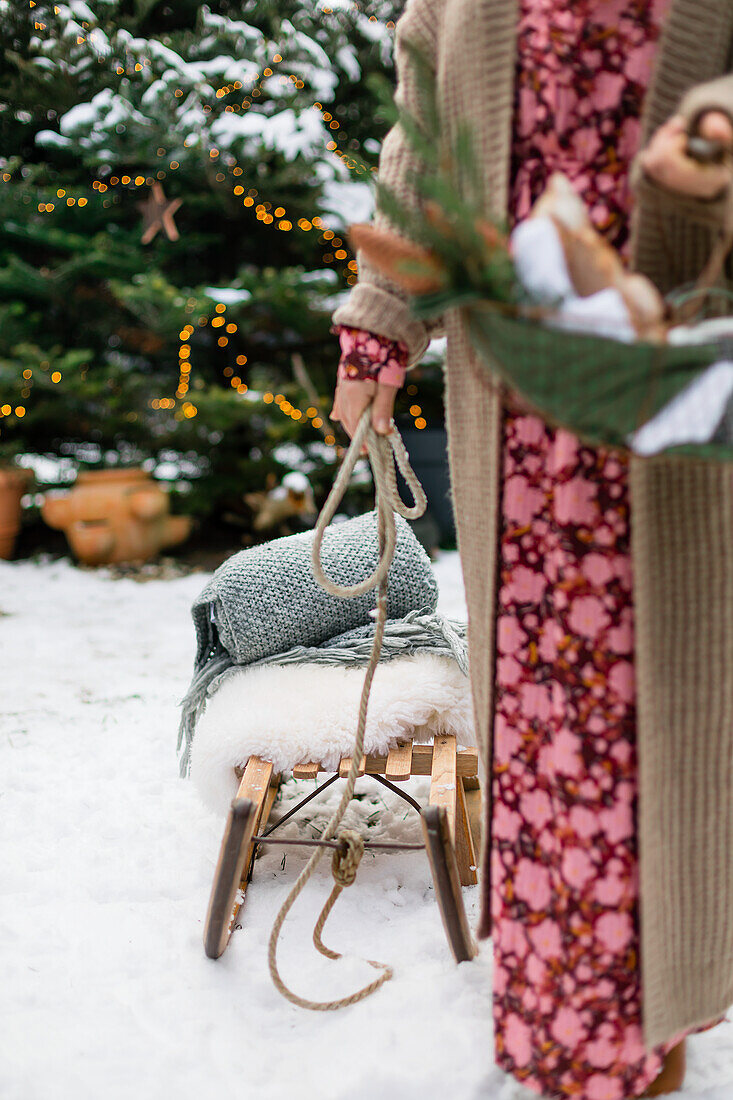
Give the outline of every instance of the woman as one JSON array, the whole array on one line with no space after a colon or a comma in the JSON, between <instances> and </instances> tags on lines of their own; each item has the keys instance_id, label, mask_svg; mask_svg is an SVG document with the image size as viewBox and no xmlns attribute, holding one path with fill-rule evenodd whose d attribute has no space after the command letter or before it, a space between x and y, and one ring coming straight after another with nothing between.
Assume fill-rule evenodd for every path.
<instances>
[{"instance_id":1,"label":"woman","mask_svg":"<svg viewBox=\"0 0 733 1100\"><path fill-rule=\"evenodd\" d=\"M497 1063L539 1094L583 1100L617 1100L672 1091L683 1083L685 1035L718 1021L733 1001L733 799L733 476L729 467L661 459L631 462L621 453L591 447L529 415L477 365L457 310L444 316L447 335L446 399L452 486L469 612L469 645L475 713L487 776L480 935L493 934L495 1043ZM398 101L419 118L422 98L406 42L416 46L434 65L445 141L470 122L481 165L486 209L515 221L525 216L553 170L564 170L588 204L595 224L664 292L698 277L731 210L731 165L702 167L685 155L689 124L733 150L733 6L727 0L447 0L411 0L397 28ZM389 432L395 391L425 349L432 331L413 316L398 288L361 262L359 283L335 315L343 351L332 415L352 434L369 400L376 431ZM398 126L383 143L379 178L406 202L414 203L415 156ZM636 209L630 226L632 175Z\"/></svg>"}]
</instances>

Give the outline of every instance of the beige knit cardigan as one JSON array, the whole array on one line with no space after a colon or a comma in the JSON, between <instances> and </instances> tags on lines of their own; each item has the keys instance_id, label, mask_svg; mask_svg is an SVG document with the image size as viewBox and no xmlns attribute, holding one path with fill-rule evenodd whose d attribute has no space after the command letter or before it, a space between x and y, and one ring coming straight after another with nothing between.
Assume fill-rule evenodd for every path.
<instances>
[{"instance_id":1,"label":"beige knit cardigan","mask_svg":"<svg viewBox=\"0 0 733 1100\"><path fill-rule=\"evenodd\" d=\"M722 1015L733 1002L733 467L679 459L632 459L631 487L638 710L640 907L643 1029L648 1048ZM421 96L404 42L416 44L435 66L445 140L450 141L461 121L471 122L482 163L486 207L502 214L507 206L518 0L410 0L396 30L397 98L419 117ZM466 337L459 310L450 310L443 319L447 335L446 400L451 478L460 552L468 603L470 666L476 720L486 774L490 776L502 392L478 361ZM672 0L645 109L645 138L678 108L689 113L708 104L733 110L733 42L733 0ZM640 179L633 240L635 263L665 290L695 278L703 267L728 203L684 200ZM334 315L335 322L370 329L407 343L413 365L420 357L434 331L415 318L397 288L361 261L359 282ZM417 202L411 178L416 162L399 125L386 136L380 162L380 178L407 202ZM488 835L483 856L484 935L489 931ZM485 783L487 822L491 822L490 783Z\"/></svg>"}]
</instances>

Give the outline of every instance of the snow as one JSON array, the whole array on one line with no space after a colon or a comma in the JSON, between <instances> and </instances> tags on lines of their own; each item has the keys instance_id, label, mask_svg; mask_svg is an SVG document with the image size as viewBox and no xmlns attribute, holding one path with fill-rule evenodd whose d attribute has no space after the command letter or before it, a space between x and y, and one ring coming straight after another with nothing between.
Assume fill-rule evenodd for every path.
<instances>
[{"instance_id":1,"label":"snow","mask_svg":"<svg viewBox=\"0 0 733 1100\"><path fill-rule=\"evenodd\" d=\"M356 52L353 47L350 45L339 48L335 54L335 62L346 74L352 82L356 82L361 78L362 72L361 66L358 60Z\"/></svg>"},{"instance_id":2,"label":"snow","mask_svg":"<svg viewBox=\"0 0 733 1100\"><path fill-rule=\"evenodd\" d=\"M319 155L328 140L320 111L313 107L297 112L289 108L272 115L249 111L243 114L226 113L213 120L210 125L212 141L224 147L241 138L257 138L264 148L280 152L290 162L299 155L310 157Z\"/></svg>"},{"instance_id":3,"label":"snow","mask_svg":"<svg viewBox=\"0 0 733 1100\"><path fill-rule=\"evenodd\" d=\"M343 893L324 932L325 943L350 955L340 963L323 960L309 942L315 917L331 886L327 860L285 924L279 957L285 979L301 993L322 998L350 992L375 975L360 959L373 958L394 965L395 978L366 1002L336 1013L310 1013L285 1003L271 985L265 957L272 920L305 857L298 849L268 851L258 862L237 933L222 960L206 960L200 939L223 823L200 805L191 784L178 779L175 745L178 701L186 688L195 649L188 607L207 579L204 574L141 583L61 562L0 562L0 646L3 674L0 751L3 858L0 864L0 970L4 995L0 1000L0 1094L4 1100L162 1100L197 1100L209 1095L308 1100L424 1100L530 1100L534 1096L495 1068L492 1061L491 950L485 943L477 960L456 967L446 946L425 857L419 851L364 859L356 885ZM690 1066L684 1100L728 1100L733 1086L733 1038L729 1024L690 1039ZM349 821L376 836L415 842L420 837L414 813L370 780L360 780L364 799L354 804ZM445 614L466 616L457 554L445 552L435 564ZM330 792L303 817L302 835L312 835L338 797ZM290 781L284 789L284 806L310 787ZM477 888L464 890L470 920L476 918ZM412 780L410 789L424 798L427 780Z\"/></svg>"},{"instance_id":4,"label":"snow","mask_svg":"<svg viewBox=\"0 0 733 1100\"><path fill-rule=\"evenodd\" d=\"M42 130L37 132L34 139L36 144L43 147L52 147L65 148L72 144L71 139L51 130Z\"/></svg>"},{"instance_id":5,"label":"snow","mask_svg":"<svg viewBox=\"0 0 733 1100\"><path fill-rule=\"evenodd\" d=\"M213 300L226 305L240 304L249 301L252 297L252 293L246 289L242 289L227 287L218 288L214 287L204 287L203 292Z\"/></svg>"},{"instance_id":6,"label":"snow","mask_svg":"<svg viewBox=\"0 0 733 1100\"><path fill-rule=\"evenodd\" d=\"M373 215L375 206L375 192L371 184L354 180L330 180L323 183L322 208L333 224L344 227L354 222L362 222L370 220Z\"/></svg>"},{"instance_id":7,"label":"snow","mask_svg":"<svg viewBox=\"0 0 733 1100\"><path fill-rule=\"evenodd\" d=\"M217 36L225 34L238 35L245 41L250 42L255 41L259 43L263 42L264 38L261 31L244 21L235 20L228 17L215 14L204 4L200 13L201 24L203 28L216 30Z\"/></svg>"}]
</instances>

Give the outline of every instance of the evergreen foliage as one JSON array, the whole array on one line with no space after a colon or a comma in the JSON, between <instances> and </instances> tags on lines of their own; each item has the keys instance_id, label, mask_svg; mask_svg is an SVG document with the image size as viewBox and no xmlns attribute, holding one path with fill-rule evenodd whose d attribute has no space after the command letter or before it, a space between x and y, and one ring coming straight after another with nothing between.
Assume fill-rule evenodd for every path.
<instances>
[{"instance_id":1,"label":"evergreen foliage","mask_svg":"<svg viewBox=\"0 0 733 1100\"><path fill-rule=\"evenodd\" d=\"M338 346L329 326L336 297L355 278L344 228L370 214L379 142L389 122L380 112L376 83L391 84L392 26L401 5L394 0L326 4L292 0L215 0L209 4L136 0L21 4L0 0L3 34L0 99L0 459L29 453L65 459L42 467L40 488L70 477L78 467L141 462L181 490L180 508L215 521L238 513L243 527L249 519L243 495L296 467L307 472L320 499L331 480L336 452L326 439ZM181 237L170 241L162 229L145 245L140 208L156 181L182 205L173 217ZM313 393L293 367L294 357L301 357L318 397L316 418ZM437 381L428 369L430 408L440 417Z\"/></svg>"}]
</instances>

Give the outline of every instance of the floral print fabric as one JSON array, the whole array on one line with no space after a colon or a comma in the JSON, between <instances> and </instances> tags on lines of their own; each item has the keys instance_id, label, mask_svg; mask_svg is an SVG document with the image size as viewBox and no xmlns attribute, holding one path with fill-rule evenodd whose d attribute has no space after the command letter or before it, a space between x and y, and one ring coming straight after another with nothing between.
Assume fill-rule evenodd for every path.
<instances>
[{"instance_id":1,"label":"floral print fabric","mask_svg":"<svg viewBox=\"0 0 733 1100\"><path fill-rule=\"evenodd\" d=\"M402 386L405 377L408 357L408 350L405 344L367 331L345 326L337 326L336 331L339 335L341 354L338 370L338 379L371 380L397 387Z\"/></svg>"},{"instance_id":2,"label":"floral print fabric","mask_svg":"<svg viewBox=\"0 0 733 1100\"><path fill-rule=\"evenodd\" d=\"M544 1096L577 1100L624 1100L641 1095L660 1070L663 1056L682 1036L648 1052L642 1043L639 947L636 720L634 680L634 619L629 537L628 468L622 453L583 446L577 438L511 406L505 412L494 728L491 904L493 925L495 1054L499 1066ZM514 221L522 220L554 171L565 171L588 206L595 224L620 248L627 239L629 161L638 145L640 111L666 4L660 0L521 0L511 200Z\"/></svg>"},{"instance_id":3,"label":"floral print fabric","mask_svg":"<svg viewBox=\"0 0 733 1100\"><path fill-rule=\"evenodd\" d=\"M522 220L545 188L549 169L566 173L588 205L593 221L615 247L623 249L628 237L628 211L630 200L627 178L628 164L639 148L641 109L668 0L573 0L572 4L552 0L521 0L518 36L519 65L517 78L514 138L512 154L512 207L516 220Z\"/></svg>"},{"instance_id":4,"label":"floral print fabric","mask_svg":"<svg viewBox=\"0 0 733 1100\"><path fill-rule=\"evenodd\" d=\"M570 432L550 430L539 418L512 411L506 416L493 769L492 901L496 1059L500 1066L543 1095L588 1100L621 1100L640 1095L660 1071L662 1058L675 1041L649 1052L642 1045L640 999L633 620L626 463L615 452L584 447Z\"/></svg>"}]
</instances>

